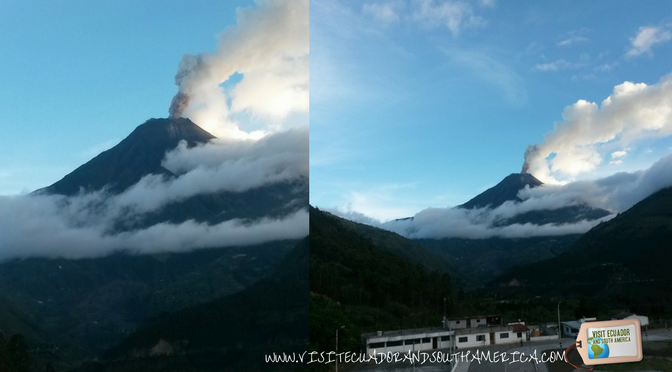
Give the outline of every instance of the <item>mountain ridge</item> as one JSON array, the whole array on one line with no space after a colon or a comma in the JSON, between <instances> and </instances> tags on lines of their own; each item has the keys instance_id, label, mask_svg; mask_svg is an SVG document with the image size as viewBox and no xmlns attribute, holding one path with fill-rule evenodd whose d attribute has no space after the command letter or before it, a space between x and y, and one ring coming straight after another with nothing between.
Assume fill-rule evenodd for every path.
<instances>
[{"instance_id":1,"label":"mountain ridge","mask_svg":"<svg viewBox=\"0 0 672 372\"><path fill-rule=\"evenodd\" d=\"M207 142L216 137L186 118L166 119L159 119L153 118L138 126L123 140L113 147L101 153L89 161L74 170L55 183L34 193L57 194L68 196L73 196L82 191L88 192L101 190L107 186L110 192L117 194L122 192L139 181L143 177L150 174L162 174L172 178L174 174L165 168L161 164L166 152L175 148L183 140L187 142L188 148Z\"/></svg>"},{"instance_id":2,"label":"mountain ridge","mask_svg":"<svg viewBox=\"0 0 672 372\"><path fill-rule=\"evenodd\" d=\"M493 227L502 227L517 224L532 224L536 225L576 223L583 220L597 220L612 213L602 208L595 208L585 203L562 206L554 209L536 209L517 214L510 217L498 219L493 222ZM487 209L492 210L508 202L521 203L525 201L518 197L518 193L526 188L534 188L542 186L543 182L539 180L530 173L511 173L494 186L477 195L468 201L453 208L456 209ZM394 222L413 221L415 217L406 217L393 220L385 223Z\"/></svg>"},{"instance_id":3,"label":"mountain ridge","mask_svg":"<svg viewBox=\"0 0 672 372\"><path fill-rule=\"evenodd\" d=\"M558 295L581 294L613 302L612 306L629 307L631 311L662 315L672 313L672 298L669 291L672 276L667 265L655 264L669 261L670 245L672 238L672 188L668 187L654 193L609 221L599 224L586 233L564 253L551 259L520 267L503 274L490 284L491 289L505 293L514 291L528 293L532 295L548 293Z\"/></svg>"},{"instance_id":4,"label":"mountain ridge","mask_svg":"<svg viewBox=\"0 0 672 372\"><path fill-rule=\"evenodd\" d=\"M0 330L24 334L32 347L40 346L41 350L32 359L41 371L52 361L56 370L66 370L84 359L97 356L129 333L162 314L212 302L249 288L278 270L278 265L296 241L277 239L258 244L229 246L228 237L237 238L234 232L221 238L221 245L206 249L195 246L193 251L177 253L134 254L136 247L124 247L123 251L101 257L76 259L44 258L10 259L0 264ZM168 187L185 174L174 174L162 166L165 155L183 141L191 148L216 138L187 118L172 119L151 119L138 126L122 141L83 164L53 184L35 191L29 197L43 203L56 203L55 208L66 208L83 200L82 210L91 214L80 216L104 232L86 241L87 249L98 249L98 238L136 231L162 224L181 224L188 221L207 225L206 231L225 221L247 225L264 218L271 219L281 218L308 206L308 179L305 175L264 183L238 192L224 188L196 189L185 197L168 198L153 208L128 208L117 214L114 207L124 207L123 194L147 175L158 175ZM74 230L80 227L75 218L66 213L63 222ZM286 296L277 283L271 292ZM271 313L284 317L283 309L269 309ZM298 275L308 272L296 270L281 275ZM243 299L259 300L253 293ZM149 193L158 191L149 188L140 190ZM291 295L307 294L306 290Z\"/></svg>"},{"instance_id":5,"label":"mountain ridge","mask_svg":"<svg viewBox=\"0 0 672 372\"><path fill-rule=\"evenodd\" d=\"M465 209L482 208L488 207L493 209L508 201L515 201L520 202L523 200L518 197L518 192L526 187L535 188L544 184L530 173L511 173L496 185L479 194L465 203L456 207Z\"/></svg>"}]
</instances>

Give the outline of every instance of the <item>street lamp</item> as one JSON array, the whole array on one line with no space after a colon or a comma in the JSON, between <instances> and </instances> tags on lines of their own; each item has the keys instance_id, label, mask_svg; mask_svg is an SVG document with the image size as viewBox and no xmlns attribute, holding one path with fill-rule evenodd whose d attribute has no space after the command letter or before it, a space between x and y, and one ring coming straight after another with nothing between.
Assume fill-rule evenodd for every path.
<instances>
[{"instance_id":1,"label":"street lamp","mask_svg":"<svg viewBox=\"0 0 672 372\"><path fill-rule=\"evenodd\" d=\"M339 328L336 329L336 339L335 343L336 347L336 366L335 371L338 372L338 347L339 343L338 342L338 338L339 330L345 328L345 326L344 325Z\"/></svg>"}]
</instances>

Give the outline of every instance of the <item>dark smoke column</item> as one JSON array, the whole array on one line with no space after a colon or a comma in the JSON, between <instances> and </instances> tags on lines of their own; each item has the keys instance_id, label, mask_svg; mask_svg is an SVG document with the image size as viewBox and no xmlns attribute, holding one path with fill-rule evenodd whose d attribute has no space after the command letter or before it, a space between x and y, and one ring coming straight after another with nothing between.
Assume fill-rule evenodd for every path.
<instances>
[{"instance_id":1,"label":"dark smoke column","mask_svg":"<svg viewBox=\"0 0 672 372\"><path fill-rule=\"evenodd\" d=\"M173 97L169 111L169 118L173 119L178 118L182 116L183 112L189 104L189 97L186 93L179 92Z\"/></svg>"},{"instance_id":2,"label":"dark smoke column","mask_svg":"<svg viewBox=\"0 0 672 372\"><path fill-rule=\"evenodd\" d=\"M204 60L209 57L207 53L202 53L198 55L184 54L178 66L178 70L175 76L175 83L178 87L178 93L174 96L169 109L169 118L178 118L182 116L189 104L195 87L212 82L212 77L210 71L210 66Z\"/></svg>"},{"instance_id":3,"label":"dark smoke column","mask_svg":"<svg viewBox=\"0 0 672 372\"><path fill-rule=\"evenodd\" d=\"M526 174L528 172L529 168L529 164L527 162L523 162L525 163L523 164L521 172L522 174Z\"/></svg>"},{"instance_id":4,"label":"dark smoke column","mask_svg":"<svg viewBox=\"0 0 672 372\"><path fill-rule=\"evenodd\" d=\"M526 149L524 156L524 163L522 167L521 173L525 174L526 173L528 172L530 165L530 158L538 152L538 149L536 145L529 145Z\"/></svg>"}]
</instances>

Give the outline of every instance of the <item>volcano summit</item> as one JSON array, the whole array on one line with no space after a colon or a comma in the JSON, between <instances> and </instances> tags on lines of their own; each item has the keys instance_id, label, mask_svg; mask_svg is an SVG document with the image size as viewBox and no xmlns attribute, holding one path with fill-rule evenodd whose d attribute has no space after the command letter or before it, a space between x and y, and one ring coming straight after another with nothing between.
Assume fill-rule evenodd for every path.
<instances>
[{"instance_id":1,"label":"volcano summit","mask_svg":"<svg viewBox=\"0 0 672 372\"><path fill-rule=\"evenodd\" d=\"M180 141L186 141L189 147L206 143L215 137L188 119L182 117L174 119L151 119L139 126L126 138L109 150L105 151L67 175L57 182L39 191L54 194L72 196L82 191L88 192L100 190L107 186L112 193L120 193L138 182L142 177L152 174L164 174L168 176L175 176L161 165L167 151L174 149Z\"/></svg>"},{"instance_id":2,"label":"volcano summit","mask_svg":"<svg viewBox=\"0 0 672 372\"><path fill-rule=\"evenodd\" d=\"M526 187L532 188L544 184L532 175L527 173L512 173L501 181L495 186L478 195L467 202L459 206L459 208L471 209L474 208L495 208L507 201L515 201L520 202L523 200L518 197L518 192Z\"/></svg>"}]
</instances>

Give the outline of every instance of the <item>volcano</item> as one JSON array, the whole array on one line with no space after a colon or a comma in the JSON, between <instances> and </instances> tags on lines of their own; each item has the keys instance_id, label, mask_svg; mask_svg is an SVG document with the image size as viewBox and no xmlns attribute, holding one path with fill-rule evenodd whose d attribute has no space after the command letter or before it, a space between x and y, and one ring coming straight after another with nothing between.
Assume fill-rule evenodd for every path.
<instances>
[{"instance_id":1,"label":"volcano","mask_svg":"<svg viewBox=\"0 0 672 372\"><path fill-rule=\"evenodd\" d=\"M599 208L594 208L585 203L580 203L552 209L546 209L529 211L509 218L498 220L494 226L504 226L514 224L525 224L529 223L537 225L542 225L552 223L557 224L574 223L584 220L595 220L610 215L609 211ZM543 183L532 175L528 173L513 173L506 177L496 185L473 198L467 202L456 207L464 209L485 208L493 209L498 207L508 201L517 202L524 201L518 197L518 193L525 188L532 188L541 186Z\"/></svg>"},{"instance_id":2,"label":"volcano","mask_svg":"<svg viewBox=\"0 0 672 372\"><path fill-rule=\"evenodd\" d=\"M174 174L162 165L165 155L183 142L191 149L216 138L187 118L149 119L140 125L118 144L80 166L57 182L26 197L64 211L55 221L65 227L62 233L73 235L85 230L87 239L75 240L62 250L90 249L95 254L80 259L31 257L0 262L0 334L7 332L23 334L31 345L56 345L57 349L33 356L38 361L54 363L55 370L69 370L80 357L90 359L100 355L140 326L162 315L196 306L212 306L213 301L227 303L229 295L243 291L274 272L282 260L299 243L293 238L275 238L272 231L266 241L248 243L238 237L258 221L279 219L308 207L308 178L302 175L267 182L238 191L222 188L201 189L172 198L163 199L160 205L144 209L118 201L143 186L143 177L155 175L149 179L171 187L188 173ZM294 300L288 308L240 310L244 305L223 306L236 313L228 318L255 320L261 316L253 311L265 311L281 321L264 322L264 332L246 329L245 339L227 333L225 339L234 343L246 340L251 344L275 345L277 351L285 347L269 341L267 330L273 327L291 327L300 322L307 324L307 315L300 317ZM186 246L175 250L163 249L146 252L132 242L112 252L106 248L105 241L146 231L177 229L176 238ZM246 301L271 293L282 293L283 299L268 297L276 305L307 295L307 289L278 282L241 296ZM222 232L214 243L188 248L192 241L222 231L233 224L230 235ZM158 196L163 188L143 189L142 195ZM304 266L292 266L294 276L307 271ZM222 154L222 162L237 160L236 155L226 158ZM81 206L81 210L68 214L72 205ZM200 337L209 348L213 339ZM203 317L203 322L220 319ZM237 324L249 324L247 320L239 320ZM274 335L272 340L288 340ZM54 360L68 361L58 366ZM224 174L231 180L236 173ZM224 227L219 226L224 221L232 221ZM166 336L160 334L154 344ZM248 174L254 175L255 167Z\"/></svg>"},{"instance_id":3,"label":"volcano","mask_svg":"<svg viewBox=\"0 0 672 372\"><path fill-rule=\"evenodd\" d=\"M71 197L80 194L104 190L109 195L118 195L136 184L144 177L150 175L163 175L166 182L179 177L161 165L167 152L176 148L181 141L185 141L189 148L206 143L216 137L186 118L161 119L151 119L140 125L127 137L114 147L102 153L73 171L54 184L34 192L36 194L52 194ZM164 222L179 224L189 220L211 224L216 224L235 218L249 221L265 217L279 218L294 212L308 205L308 179L296 179L294 180L267 184L240 192L226 191L218 191L198 194L163 205L160 209L139 215L130 214L115 221L110 233L140 229Z\"/></svg>"},{"instance_id":4,"label":"volcano","mask_svg":"<svg viewBox=\"0 0 672 372\"><path fill-rule=\"evenodd\" d=\"M52 185L38 191L38 193L58 194L68 196L73 196L80 192L98 191L107 186L109 191L114 194L120 193L138 182L142 177L152 174L163 174L169 176L174 176L171 172L164 168L161 164L166 152L175 148L180 141L186 141L189 147L205 143L215 137L188 119L184 118L173 118L169 119L151 119L139 126L126 138L112 148L103 152L88 162L79 167Z\"/></svg>"},{"instance_id":5,"label":"volcano","mask_svg":"<svg viewBox=\"0 0 672 372\"><path fill-rule=\"evenodd\" d=\"M476 208L495 208L507 201L514 201L521 202L522 200L517 196L518 192L526 187L532 188L544 184L532 175L527 173L512 173L506 177L495 186L487 190L461 205L457 208L471 209Z\"/></svg>"}]
</instances>

